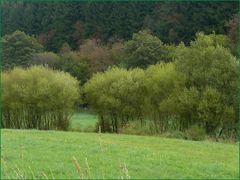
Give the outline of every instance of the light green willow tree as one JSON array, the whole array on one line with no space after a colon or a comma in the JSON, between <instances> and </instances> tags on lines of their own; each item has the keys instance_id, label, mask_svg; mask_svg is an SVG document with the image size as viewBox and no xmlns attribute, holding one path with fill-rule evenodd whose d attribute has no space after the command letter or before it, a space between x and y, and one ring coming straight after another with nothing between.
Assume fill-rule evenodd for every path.
<instances>
[{"instance_id":1,"label":"light green willow tree","mask_svg":"<svg viewBox=\"0 0 240 180\"><path fill-rule=\"evenodd\" d=\"M25 128L48 129L58 129L67 130L69 124L69 120L73 112L75 104L78 102L80 97L79 82L67 73L58 71L54 71L42 66L34 66L26 69L18 68L2 73L3 95L2 93L3 106L2 127L7 128Z\"/></svg>"}]
</instances>

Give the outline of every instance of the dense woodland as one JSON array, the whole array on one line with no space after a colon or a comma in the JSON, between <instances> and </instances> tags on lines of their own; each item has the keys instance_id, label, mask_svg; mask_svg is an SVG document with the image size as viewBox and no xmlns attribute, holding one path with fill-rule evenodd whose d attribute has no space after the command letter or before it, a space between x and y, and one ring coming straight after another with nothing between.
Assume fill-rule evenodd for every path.
<instances>
[{"instance_id":1,"label":"dense woodland","mask_svg":"<svg viewBox=\"0 0 240 180\"><path fill-rule=\"evenodd\" d=\"M60 3L46 2L36 3L7 1L3 4L3 34L1 40L3 48L3 96L3 116L2 127L13 128L59 129L67 130L69 125L69 118L77 107L91 108L99 115L99 121L95 129L101 128L102 132L133 132L138 128L148 134L159 134L167 132L173 132L186 133L197 139L203 134L215 137L236 138L238 110L237 101L238 76L237 45L237 2L148 2L82 2Z\"/></svg>"},{"instance_id":2,"label":"dense woodland","mask_svg":"<svg viewBox=\"0 0 240 180\"><path fill-rule=\"evenodd\" d=\"M35 35L38 40L44 47L48 51L58 52L65 42L74 50L78 50L79 46L83 44L85 39L96 39L102 43L114 42L118 40L131 40L132 34L146 28L165 43L172 43L177 44L183 42L189 44L194 38L196 32L202 31L208 34L214 31L218 34L227 34L227 28L224 24L231 19L233 15L238 13L238 2L234 1L218 2L163 2L107 2L57 2L38 2L4 1L2 5L3 35L11 33L17 30L22 31L30 35Z\"/></svg>"}]
</instances>

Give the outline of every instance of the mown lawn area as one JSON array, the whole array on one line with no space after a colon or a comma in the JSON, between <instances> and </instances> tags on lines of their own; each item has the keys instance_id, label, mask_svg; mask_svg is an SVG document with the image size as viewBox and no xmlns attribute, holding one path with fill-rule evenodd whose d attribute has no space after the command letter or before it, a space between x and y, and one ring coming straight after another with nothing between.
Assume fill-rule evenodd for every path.
<instances>
[{"instance_id":1,"label":"mown lawn area","mask_svg":"<svg viewBox=\"0 0 240 180\"><path fill-rule=\"evenodd\" d=\"M238 178L238 170L239 166L238 157L238 145L234 144L225 144L206 141L200 142L164 138L160 137L108 134L86 133L72 132L50 131L28 130L10 130L6 129L2 130L1 153L1 172L2 178L62 178L66 179L75 178L135 178L199 178L203 179L210 178Z\"/></svg>"}]
</instances>

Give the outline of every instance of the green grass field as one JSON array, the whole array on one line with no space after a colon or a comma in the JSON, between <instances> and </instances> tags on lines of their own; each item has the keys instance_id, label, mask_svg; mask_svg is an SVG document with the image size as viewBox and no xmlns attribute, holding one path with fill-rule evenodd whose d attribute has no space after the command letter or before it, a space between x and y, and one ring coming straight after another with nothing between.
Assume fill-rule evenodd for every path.
<instances>
[{"instance_id":1,"label":"green grass field","mask_svg":"<svg viewBox=\"0 0 240 180\"><path fill-rule=\"evenodd\" d=\"M97 122L97 115L94 114L89 112L78 112L73 115L70 121L70 126L69 130L76 131L93 131Z\"/></svg>"},{"instance_id":2,"label":"green grass field","mask_svg":"<svg viewBox=\"0 0 240 180\"><path fill-rule=\"evenodd\" d=\"M238 157L238 146L235 144L226 144L210 142L206 141L200 142L154 137L128 135L106 134L88 133L32 130L6 130L2 130L1 155L1 167L2 178L47 178L51 179L58 178L122 178L126 178L130 176L130 178L199 178L203 179L210 178L238 178L238 170L239 166Z\"/></svg>"}]
</instances>

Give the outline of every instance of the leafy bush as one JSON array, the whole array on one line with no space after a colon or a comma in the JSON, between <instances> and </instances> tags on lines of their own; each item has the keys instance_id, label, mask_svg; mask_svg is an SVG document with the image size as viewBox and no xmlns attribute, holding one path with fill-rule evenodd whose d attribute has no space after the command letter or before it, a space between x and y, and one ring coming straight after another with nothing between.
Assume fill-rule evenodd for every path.
<instances>
[{"instance_id":1,"label":"leafy bush","mask_svg":"<svg viewBox=\"0 0 240 180\"><path fill-rule=\"evenodd\" d=\"M88 102L98 114L100 118L100 123L104 128L106 124L111 124L111 132L116 132L125 124L131 120L136 119L143 120L144 107L145 89L142 82L144 75L144 71L140 69L135 69L131 71L127 71L126 69L116 68L112 68L103 73L98 73L84 85L84 90Z\"/></svg>"},{"instance_id":2,"label":"leafy bush","mask_svg":"<svg viewBox=\"0 0 240 180\"><path fill-rule=\"evenodd\" d=\"M179 92L177 95L176 108L176 114L178 114L180 121L184 122L184 127L187 128L192 125L198 123L205 128L208 134L213 133L219 128L225 128L227 126L234 131L234 125L236 128L237 120L238 105L237 100L237 71L239 65L235 57L231 53L227 46L228 45L226 37L219 35L205 35L202 33L198 33L195 41L194 41L187 47L182 44L176 48L176 70L184 74L186 78L184 90Z\"/></svg>"},{"instance_id":3,"label":"leafy bush","mask_svg":"<svg viewBox=\"0 0 240 180\"><path fill-rule=\"evenodd\" d=\"M180 91L181 91L184 86L185 80L184 76L180 72L176 71L175 63L162 63L150 66L145 72L144 80L144 84L147 92L146 96L147 102L147 107L149 116L151 116L154 123L156 133L160 133L169 129L168 124L169 116L176 113L175 112L176 97L175 94Z\"/></svg>"},{"instance_id":4,"label":"leafy bush","mask_svg":"<svg viewBox=\"0 0 240 180\"><path fill-rule=\"evenodd\" d=\"M206 138L206 133L204 129L205 128L200 127L196 125L192 125L188 130L186 130L187 139L198 141L203 140Z\"/></svg>"},{"instance_id":5,"label":"leafy bush","mask_svg":"<svg viewBox=\"0 0 240 180\"><path fill-rule=\"evenodd\" d=\"M3 105L2 128L25 128L48 129L58 129L67 130L69 124L69 120L72 114L74 106L79 99L79 82L67 73L58 71L55 71L42 66L34 66L26 69L14 68L12 71L4 72L2 76L3 90L2 101L3 99Z\"/></svg>"}]
</instances>

